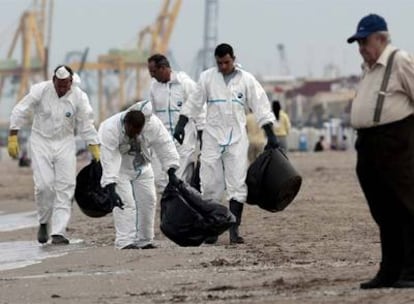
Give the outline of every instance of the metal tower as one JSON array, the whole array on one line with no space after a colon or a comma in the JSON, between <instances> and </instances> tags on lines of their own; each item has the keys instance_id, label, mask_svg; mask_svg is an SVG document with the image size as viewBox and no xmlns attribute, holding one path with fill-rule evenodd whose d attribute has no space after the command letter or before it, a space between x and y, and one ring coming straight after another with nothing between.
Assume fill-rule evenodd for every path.
<instances>
[{"instance_id":1,"label":"metal tower","mask_svg":"<svg viewBox=\"0 0 414 304\"><path fill-rule=\"evenodd\" d=\"M217 44L218 38L218 0L205 0L204 28L203 43L203 47L199 51L196 58L196 64L194 65L194 69L192 73L194 79L198 79L199 74L204 70L214 66L215 63L214 58L214 50Z\"/></svg>"},{"instance_id":2,"label":"metal tower","mask_svg":"<svg viewBox=\"0 0 414 304\"><path fill-rule=\"evenodd\" d=\"M42 1L33 0L30 9L24 11L20 18L19 24L14 34L12 42L7 54L6 59L0 59L0 98L6 81L12 81L18 85L16 100L20 100L27 92L34 78L41 79L48 79L48 55L50 46L52 26L53 0L40 0ZM21 52L20 61L19 63L14 54L19 51Z\"/></svg>"},{"instance_id":3,"label":"metal tower","mask_svg":"<svg viewBox=\"0 0 414 304\"><path fill-rule=\"evenodd\" d=\"M285 48L284 44L280 43L278 45L277 43L277 48L279 55L279 71L280 75L284 76L288 76L290 75L290 71L286 56L285 52Z\"/></svg>"},{"instance_id":4,"label":"metal tower","mask_svg":"<svg viewBox=\"0 0 414 304\"><path fill-rule=\"evenodd\" d=\"M212 67L214 64L214 57L213 53L217 43L218 38L218 0L205 0L204 38L203 41L203 49L202 68L205 69Z\"/></svg>"}]
</instances>

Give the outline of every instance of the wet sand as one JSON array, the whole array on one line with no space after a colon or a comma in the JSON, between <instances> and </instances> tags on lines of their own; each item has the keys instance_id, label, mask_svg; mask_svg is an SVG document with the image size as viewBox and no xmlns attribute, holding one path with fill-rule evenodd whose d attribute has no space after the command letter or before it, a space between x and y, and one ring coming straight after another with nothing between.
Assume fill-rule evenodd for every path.
<instances>
[{"instance_id":1,"label":"wet sand","mask_svg":"<svg viewBox=\"0 0 414 304\"><path fill-rule=\"evenodd\" d=\"M321 153L291 153L290 158L305 179L297 199L281 213L270 213L253 206L246 206L241 230L246 240L246 244L235 246L228 245L228 233L222 234L217 245L205 245L194 248L181 248L169 241L160 233L157 222L156 239L161 248L150 250L137 250L121 251L113 249L114 229L111 215L100 219L92 219L83 215L75 204L68 234L72 240L83 240L79 243L68 245L71 249L59 256L44 259L35 264L19 268L0 271L0 303L299 303L414 303L414 290L402 290L388 289L365 291L359 289L359 283L374 275L378 267L379 251L378 232L370 216L354 172L355 156L354 152L325 152ZM0 164L2 173L0 177L0 210L3 214L34 211L32 179L30 168L18 168L16 163L3 158ZM2 246L12 246L9 242L15 242L16 250L45 250L35 242L37 227L0 232L0 255ZM25 247L16 242L25 242L31 246Z\"/></svg>"}]
</instances>

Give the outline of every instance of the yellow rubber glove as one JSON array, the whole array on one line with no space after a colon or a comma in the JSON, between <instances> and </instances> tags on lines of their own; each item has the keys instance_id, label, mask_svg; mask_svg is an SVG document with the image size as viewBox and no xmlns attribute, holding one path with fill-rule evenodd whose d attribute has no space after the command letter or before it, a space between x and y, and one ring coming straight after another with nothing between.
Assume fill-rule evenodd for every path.
<instances>
[{"instance_id":1,"label":"yellow rubber glove","mask_svg":"<svg viewBox=\"0 0 414 304\"><path fill-rule=\"evenodd\" d=\"M13 158L17 158L19 155L19 150L18 136L16 135L10 135L8 138L8 152L9 156Z\"/></svg>"},{"instance_id":2,"label":"yellow rubber glove","mask_svg":"<svg viewBox=\"0 0 414 304\"><path fill-rule=\"evenodd\" d=\"M100 148L98 144L91 144L93 145L88 145L88 149L89 151L92 155L92 156L95 161L99 161L100 159Z\"/></svg>"}]
</instances>

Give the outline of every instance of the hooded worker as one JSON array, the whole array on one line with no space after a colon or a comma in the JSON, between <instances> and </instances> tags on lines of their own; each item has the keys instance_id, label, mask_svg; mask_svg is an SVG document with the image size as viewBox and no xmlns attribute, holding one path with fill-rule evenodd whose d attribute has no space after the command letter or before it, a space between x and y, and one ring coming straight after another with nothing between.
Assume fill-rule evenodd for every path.
<instances>
[{"instance_id":1,"label":"hooded worker","mask_svg":"<svg viewBox=\"0 0 414 304\"><path fill-rule=\"evenodd\" d=\"M87 94L77 86L73 85L73 72L70 67L62 65L55 69L52 80L41 82L32 86L29 93L13 108L10 120L10 134L8 138L8 152L11 157L17 158L19 154L18 132L26 123L33 114L30 142L34 180L35 197L38 213L38 219L40 224L37 237L40 243L46 243L49 238L49 227L53 244L68 244L69 240L66 236L66 230L71 214L71 201L74 193L76 178L76 153L75 130L82 139L86 141L94 159L98 162L100 155L97 132L93 123L93 112Z\"/></svg>"},{"instance_id":2,"label":"hooded worker","mask_svg":"<svg viewBox=\"0 0 414 304\"><path fill-rule=\"evenodd\" d=\"M123 204L123 209L115 208L113 214L116 232L115 247L119 249L146 249L157 248L153 242L156 199L156 195L153 170L150 161L151 152L155 152L162 165L162 169L168 173L170 183L178 185L178 179L175 172L179 165L179 156L170 135L159 118L151 114L151 103L147 101L140 101L127 110L114 115L103 122L98 131L101 144L102 158L101 156L102 170L101 186L106 188L108 192L118 194Z\"/></svg>"},{"instance_id":3,"label":"hooded worker","mask_svg":"<svg viewBox=\"0 0 414 304\"><path fill-rule=\"evenodd\" d=\"M230 243L243 243L244 239L239 234L239 226L241 221L243 206L247 196L247 187L245 183L248 165L248 139L246 131L246 110L252 110L258 125L264 129L268 140L266 148L276 148L280 145L272 129L272 125L275 121L275 117L270 108L270 103L264 90L254 76L235 65L235 58L232 47L227 44L219 44L215 50L215 55L217 66L209 69L201 73L196 90L183 106L178 122L175 128L174 136L181 144L185 137L185 127L190 118L194 118L202 112L206 103L207 106L206 122L202 138L203 144L200 161L201 162L200 175L202 193L204 198L209 199L221 200L225 189L231 212L236 216L237 222L230 230ZM210 240L211 244L217 240Z\"/></svg>"},{"instance_id":4,"label":"hooded worker","mask_svg":"<svg viewBox=\"0 0 414 304\"><path fill-rule=\"evenodd\" d=\"M185 72L172 70L168 59L163 54L155 54L147 59L149 72L153 79L150 87L149 98L152 104L154 114L158 116L168 131L173 140L174 127L177 123L182 106L186 103L189 97L196 90L196 84ZM193 174L193 168L192 164L194 163L197 142L197 138L201 139L202 130L205 122L205 110L201 114L188 122L185 128L186 137L182 145L175 141L176 147L180 157L180 167L177 171L177 176L187 182L190 182ZM161 170L158 159L154 158L152 162L156 179L156 183L159 190L163 191L166 185L166 174Z\"/></svg>"}]
</instances>

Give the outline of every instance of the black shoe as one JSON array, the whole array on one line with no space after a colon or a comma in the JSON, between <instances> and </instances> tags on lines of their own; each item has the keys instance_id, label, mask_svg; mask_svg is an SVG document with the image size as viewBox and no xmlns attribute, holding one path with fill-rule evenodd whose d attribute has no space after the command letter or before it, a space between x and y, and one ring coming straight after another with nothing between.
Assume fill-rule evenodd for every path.
<instances>
[{"instance_id":1,"label":"black shoe","mask_svg":"<svg viewBox=\"0 0 414 304\"><path fill-rule=\"evenodd\" d=\"M130 244L128 245L127 245L121 248L121 250L128 249L140 249L140 247L139 247L135 244Z\"/></svg>"},{"instance_id":2,"label":"black shoe","mask_svg":"<svg viewBox=\"0 0 414 304\"><path fill-rule=\"evenodd\" d=\"M392 287L397 288L414 288L414 281L410 280L399 280L395 282L392 286Z\"/></svg>"},{"instance_id":3,"label":"black shoe","mask_svg":"<svg viewBox=\"0 0 414 304\"><path fill-rule=\"evenodd\" d=\"M47 242L49 238L47 228L47 224L40 224L37 235L37 238L39 243L43 244Z\"/></svg>"},{"instance_id":4,"label":"black shoe","mask_svg":"<svg viewBox=\"0 0 414 304\"><path fill-rule=\"evenodd\" d=\"M204 243L209 244L215 244L218 240L218 236L210 236L206 238L204 242Z\"/></svg>"},{"instance_id":5,"label":"black shoe","mask_svg":"<svg viewBox=\"0 0 414 304\"><path fill-rule=\"evenodd\" d=\"M396 284L397 279L391 278L387 278L383 276L379 275L377 275L372 279L366 282L361 283L360 286L361 289L368 289L381 288L385 288L394 287L395 282Z\"/></svg>"},{"instance_id":6,"label":"black shoe","mask_svg":"<svg viewBox=\"0 0 414 304\"><path fill-rule=\"evenodd\" d=\"M138 248L142 249L154 249L158 248L157 246L151 243L148 244L144 246Z\"/></svg>"},{"instance_id":7,"label":"black shoe","mask_svg":"<svg viewBox=\"0 0 414 304\"><path fill-rule=\"evenodd\" d=\"M69 240L63 236L61 235L53 235L51 236L52 238L52 244L57 245L67 245L69 244Z\"/></svg>"},{"instance_id":8,"label":"black shoe","mask_svg":"<svg viewBox=\"0 0 414 304\"><path fill-rule=\"evenodd\" d=\"M236 236L230 236L230 244L243 244L245 243L244 238L238 235L234 235Z\"/></svg>"}]
</instances>

